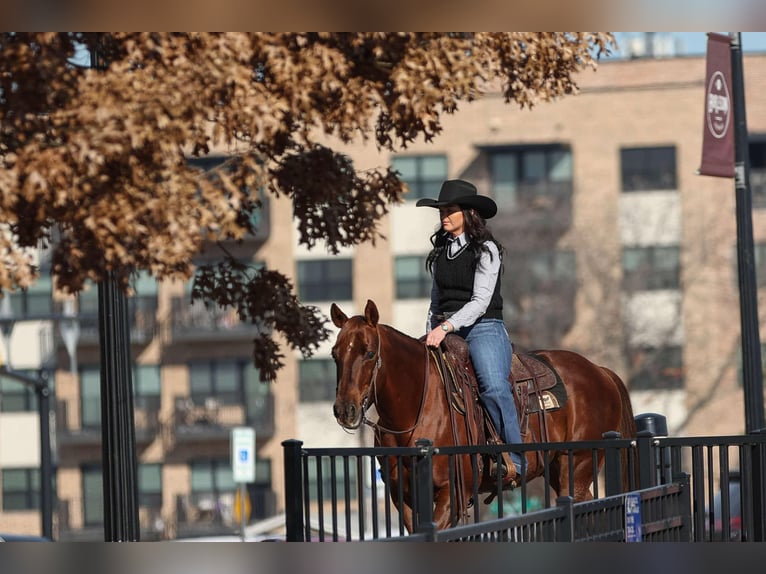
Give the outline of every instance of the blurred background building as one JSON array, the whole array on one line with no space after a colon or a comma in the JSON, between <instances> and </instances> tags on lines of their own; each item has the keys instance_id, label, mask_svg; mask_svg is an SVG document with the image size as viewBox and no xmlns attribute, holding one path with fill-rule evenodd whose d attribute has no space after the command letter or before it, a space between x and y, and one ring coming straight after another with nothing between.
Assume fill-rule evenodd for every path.
<instances>
[{"instance_id":1,"label":"blurred background building","mask_svg":"<svg viewBox=\"0 0 766 574\"><path fill-rule=\"evenodd\" d=\"M617 371L629 386L635 412L664 413L671 434L691 436L744 433L734 187L733 181L695 175L701 158L705 55L679 56L677 42L648 35L624 47L626 58L603 61L597 71L580 75L580 94L522 111L505 104L499 93L462 106L456 115L445 119L443 133L430 144L417 143L395 156L361 144L343 148L359 169L392 165L409 185L407 197L381 223L384 240L332 255L320 246L310 251L299 245L290 202L282 198L269 198L261 215L260 235L230 249L241 259L275 268L293 278L301 302L318 306L327 317L334 301L349 315L362 312L368 298L377 302L382 320L415 337L424 334L430 282L423 265L438 218L436 210L415 208L416 199L436 196L444 178L468 178L499 204L499 215L489 223L506 250L503 290L506 323L517 350L561 347L575 350ZM290 355L275 384L262 385L251 363L253 325L241 324L231 311L190 304L190 284L161 283L145 275L137 280L130 307L142 540L236 533L229 441L231 428L244 425L256 428L257 480L249 486L251 522L277 515L283 507L282 441L296 437L307 446L356 446L370 443L369 433L347 434L332 418L336 371L329 355L334 336L310 360ZM55 488L54 534L57 540L103 540L100 397L96 286L72 301L52 291L41 252L42 279L29 291L7 295L2 307L5 364L26 373L50 372L53 385ZM0 380L0 531L39 534L39 435L34 393L14 381ZM766 279L766 100L766 55L745 54L745 77L759 306L763 316ZM211 248L199 261L217 257ZM220 158L198 163L204 170Z\"/></svg>"}]
</instances>

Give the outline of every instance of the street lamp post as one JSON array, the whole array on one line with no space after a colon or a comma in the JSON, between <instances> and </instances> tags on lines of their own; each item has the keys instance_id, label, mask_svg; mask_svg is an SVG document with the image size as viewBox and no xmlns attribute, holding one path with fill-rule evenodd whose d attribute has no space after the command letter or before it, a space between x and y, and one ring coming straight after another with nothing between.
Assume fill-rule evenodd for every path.
<instances>
[{"instance_id":1,"label":"street lamp post","mask_svg":"<svg viewBox=\"0 0 766 574\"><path fill-rule=\"evenodd\" d=\"M53 503L53 493L52 486L53 476L50 429L50 388L48 382L48 373L44 370L40 370L37 378L9 369L3 365L0 369L0 376L16 381L33 388L37 395L40 432L40 498L42 535L51 540L53 539L52 525Z\"/></svg>"}]
</instances>

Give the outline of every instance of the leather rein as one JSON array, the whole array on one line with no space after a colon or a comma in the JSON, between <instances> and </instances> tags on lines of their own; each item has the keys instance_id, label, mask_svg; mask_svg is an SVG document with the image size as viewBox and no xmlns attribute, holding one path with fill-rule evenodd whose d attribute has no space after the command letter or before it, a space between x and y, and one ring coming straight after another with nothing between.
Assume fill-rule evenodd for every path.
<instances>
[{"instance_id":1,"label":"leather rein","mask_svg":"<svg viewBox=\"0 0 766 574\"><path fill-rule=\"evenodd\" d=\"M377 354L376 362L372 373L368 392L365 397L362 403L362 418L361 422L369 426L378 432L383 432L396 435L409 433L413 431L420 423L424 408L428 388L430 360L428 347L424 346L426 356L425 377L423 391L418 412L413 425L408 428L401 430L390 429L376 422L370 420L366 417L366 413L369 407L374 403L378 409L377 394L378 390L377 385L377 376L379 371L382 366L381 343L380 329L376 326L376 332L378 337ZM372 393L374 400L370 403L369 398Z\"/></svg>"}]
</instances>

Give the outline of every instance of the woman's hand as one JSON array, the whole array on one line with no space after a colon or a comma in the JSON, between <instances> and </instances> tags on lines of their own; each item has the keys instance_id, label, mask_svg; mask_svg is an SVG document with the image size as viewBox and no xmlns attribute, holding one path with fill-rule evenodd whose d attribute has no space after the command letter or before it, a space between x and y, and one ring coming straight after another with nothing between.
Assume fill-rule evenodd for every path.
<instances>
[{"instance_id":1,"label":"woman's hand","mask_svg":"<svg viewBox=\"0 0 766 574\"><path fill-rule=\"evenodd\" d=\"M443 330L442 325L445 325L449 327L449 332L452 332L454 329L452 325L446 321L439 325L428 333L426 339L426 344L429 346L438 347L444 339L448 333L447 331Z\"/></svg>"}]
</instances>

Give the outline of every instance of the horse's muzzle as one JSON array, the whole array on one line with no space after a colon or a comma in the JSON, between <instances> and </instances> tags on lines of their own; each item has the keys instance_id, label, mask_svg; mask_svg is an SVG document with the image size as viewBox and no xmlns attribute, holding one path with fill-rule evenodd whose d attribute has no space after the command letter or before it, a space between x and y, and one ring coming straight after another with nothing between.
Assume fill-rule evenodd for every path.
<instances>
[{"instance_id":1,"label":"horse's muzzle","mask_svg":"<svg viewBox=\"0 0 766 574\"><path fill-rule=\"evenodd\" d=\"M360 406L352 402L341 403L336 401L333 406L333 413L338 423L345 428L350 429L354 429L359 427L361 423L361 417L363 410Z\"/></svg>"}]
</instances>

